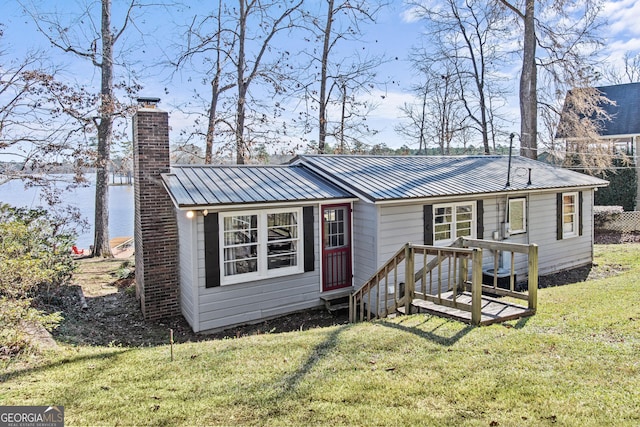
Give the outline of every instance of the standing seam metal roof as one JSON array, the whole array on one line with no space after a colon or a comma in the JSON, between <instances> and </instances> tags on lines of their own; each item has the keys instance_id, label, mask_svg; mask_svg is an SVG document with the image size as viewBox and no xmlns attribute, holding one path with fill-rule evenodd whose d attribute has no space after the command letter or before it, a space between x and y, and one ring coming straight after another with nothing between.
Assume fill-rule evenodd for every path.
<instances>
[{"instance_id":1,"label":"standing seam metal roof","mask_svg":"<svg viewBox=\"0 0 640 427\"><path fill-rule=\"evenodd\" d=\"M372 201L396 200L502 192L507 191L606 186L608 182L591 176L560 168L519 156L512 156L510 186L506 188L508 165L508 156L352 156L330 155L301 155L291 163L305 165L328 179ZM528 184L529 170L531 174L531 184Z\"/></svg>"},{"instance_id":2,"label":"standing seam metal roof","mask_svg":"<svg viewBox=\"0 0 640 427\"><path fill-rule=\"evenodd\" d=\"M352 194L340 188L303 167L289 166L222 166L203 165L199 166L173 166L171 172L161 175L165 185L178 207L189 207L234 204L268 203L353 198Z\"/></svg>"}]
</instances>

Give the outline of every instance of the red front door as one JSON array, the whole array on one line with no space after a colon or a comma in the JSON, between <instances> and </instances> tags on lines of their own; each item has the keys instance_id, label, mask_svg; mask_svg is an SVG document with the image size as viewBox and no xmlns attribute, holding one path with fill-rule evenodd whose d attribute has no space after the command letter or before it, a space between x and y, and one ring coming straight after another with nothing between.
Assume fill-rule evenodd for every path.
<instances>
[{"instance_id":1,"label":"red front door","mask_svg":"<svg viewBox=\"0 0 640 427\"><path fill-rule=\"evenodd\" d=\"M322 216L323 220L322 225L323 245L322 249L323 265L323 274L322 291L324 292L347 287L352 285L351 244L350 204L342 204L340 205L327 205L322 207Z\"/></svg>"}]
</instances>

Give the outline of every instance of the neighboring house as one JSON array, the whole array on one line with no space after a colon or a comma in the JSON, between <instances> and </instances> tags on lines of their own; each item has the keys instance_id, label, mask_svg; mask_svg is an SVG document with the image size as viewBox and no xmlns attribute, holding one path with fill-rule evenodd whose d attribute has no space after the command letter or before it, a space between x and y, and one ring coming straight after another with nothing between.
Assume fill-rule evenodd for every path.
<instances>
[{"instance_id":1,"label":"neighboring house","mask_svg":"<svg viewBox=\"0 0 640 427\"><path fill-rule=\"evenodd\" d=\"M616 151L632 155L636 169L638 180L636 207L640 198L640 147L640 83L629 83L616 85L597 87L598 93L611 102L601 102L599 106L611 119L599 122L599 134L602 141L611 145ZM573 135L558 134L556 138L569 142L573 139ZM570 93L568 93L563 111L569 108ZM564 123L565 116L561 116L559 129L565 128Z\"/></svg>"},{"instance_id":2,"label":"neighboring house","mask_svg":"<svg viewBox=\"0 0 640 427\"><path fill-rule=\"evenodd\" d=\"M167 129L167 114L151 108L141 108L134 119L134 141L136 153L136 184L143 187L137 193L136 260L138 291L146 317L160 317L181 311L196 332L257 321L322 305L322 296L359 287L406 242L444 246L461 237L539 244L539 274L546 274L591 263L593 255L593 195L596 188L607 185L606 181L515 156L508 171L509 158L500 156L455 157L405 156L343 156L301 155L286 166L198 166L170 167L160 163L165 140L168 160L168 135L161 135L158 129ZM151 282L149 265L175 267L174 291L170 291L166 269ZM143 159L159 161L148 168ZM527 268L516 260L516 270ZM489 250L484 255L488 262L493 256Z\"/></svg>"}]
</instances>

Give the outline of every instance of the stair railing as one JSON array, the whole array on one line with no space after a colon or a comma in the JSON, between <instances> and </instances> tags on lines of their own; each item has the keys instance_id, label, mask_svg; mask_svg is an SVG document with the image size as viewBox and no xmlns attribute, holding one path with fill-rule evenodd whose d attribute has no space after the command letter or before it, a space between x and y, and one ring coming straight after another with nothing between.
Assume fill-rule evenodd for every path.
<instances>
[{"instance_id":1,"label":"stair railing","mask_svg":"<svg viewBox=\"0 0 640 427\"><path fill-rule=\"evenodd\" d=\"M460 248L461 240L457 240L451 247L442 247L419 245L408 243L404 245L362 286L351 294L350 301L350 321L354 322L374 319L384 317L402 307L405 313L409 314L411 310L411 303L416 296L420 296L424 299L433 299L426 291L427 282L432 286L434 279L433 271L436 270L438 300L447 302L441 297L442 281L447 279L447 284L453 283L454 291L463 290L468 271L468 260L472 259L473 249ZM422 282L422 292L416 292L416 286L418 282ZM399 277L398 271L404 266L404 277ZM446 278L442 265L448 262ZM416 261L420 262L423 267L416 271ZM455 268L451 269L452 262Z\"/></svg>"}]
</instances>

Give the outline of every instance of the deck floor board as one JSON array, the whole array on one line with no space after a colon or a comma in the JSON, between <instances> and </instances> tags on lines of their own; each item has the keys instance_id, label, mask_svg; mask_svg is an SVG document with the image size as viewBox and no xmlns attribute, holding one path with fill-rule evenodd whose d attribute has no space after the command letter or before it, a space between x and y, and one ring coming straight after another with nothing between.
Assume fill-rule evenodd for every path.
<instances>
[{"instance_id":1,"label":"deck floor board","mask_svg":"<svg viewBox=\"0 0 640 427\"><path fill-rule=\"evenodd\" d=\"M517 319L535 314L534 311L522 306L494 298L482 296L482 308L481 325L488 325L494 323ZM419 308L420 311L461 321L467 323L471 323L471 312L466 310L451 307L420 299L413 299L412 306ZM471 306L471 294L467 292L457 294L456 300L458 304L467 306ZM453 292L441 293L441 299L446 300L453 301Z\"/></svg>"}]
</instances>

